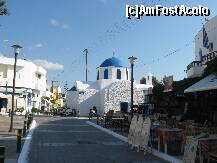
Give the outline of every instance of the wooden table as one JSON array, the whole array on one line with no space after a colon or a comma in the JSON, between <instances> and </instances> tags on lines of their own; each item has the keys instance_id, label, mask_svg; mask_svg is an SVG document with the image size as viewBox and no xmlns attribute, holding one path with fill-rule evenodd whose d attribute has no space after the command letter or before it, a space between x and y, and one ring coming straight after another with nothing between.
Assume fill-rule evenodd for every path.
<instances>
[{"instance_id":1,"label":"wooden table","mask_svg":"<svg viewBox=\"0 0 217 163\"><path fill-rule=\"evenodd\" d=\"M174 141L178 139L178 140L182 139L183 141L183 131L182 129L174 128L158 128L154 129L154 131L158 137L158 150L160 151L161 138L162 138L162 142L164 146L164 152L167 153L167 146L168 142Z\"/></svg>"},{"instance_id":2,"label":"wooden table","mask_svg":"<svg viewBox=\"0 0 217 163\"><path fill-rule=\"evenodd\" d=\"M202 138L198 139L198 145L199 153L200 163L203 163L204 157L208 159L208 163L209 161L209 157L210 153L215 152L217 151L217 135L209 135L208 137L204 138Z\"/></svg>"},{"instance_id":3,"label":"wooden table","mask_svg":"<svg viewBox=\"0 0 217 163\"><path fill-rule=\"evenodd\" d=\"M121 132L123 128L123 123L125 119L126 118L120 117L112 117L111 119L111 123L115 126L112 127L116 127L115 128L120 126Z\"/></svg>"},{"instance_id":4,"label":"wooden table","mask_svg":"<svg viewBox=\"0 0 217 163\"><path fill-rule=\"evenodd\" d=\"M104 117L105 119L104 127L107 128L109 125L109 128L112 124L119 125L120 125L122 131L123 125L123 121L124 123L125 118L121 117Z\"/></svg>"}]
</instances>

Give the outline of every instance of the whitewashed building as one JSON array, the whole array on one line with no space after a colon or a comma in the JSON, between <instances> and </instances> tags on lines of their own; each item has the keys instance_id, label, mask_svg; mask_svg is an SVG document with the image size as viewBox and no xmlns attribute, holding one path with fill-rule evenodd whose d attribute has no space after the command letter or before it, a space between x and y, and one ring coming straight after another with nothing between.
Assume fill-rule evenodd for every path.
<instances>
[{"instance_id":1,"label":"whitewashed building","mask_svg":"<svg viewBox=\"0 0 217 163\"><path fill-rule=\"evenodd\" d=\"M16 73L15 94L15 108L17 108L24 107L26 111L31 111L32 107L39 109L44 105L46 105L41 103L43 97L48 98L46 97L51 95L46 90L46 75L47 73L45 69L40 66L35 65L33 62L21 59L17 59ZM1 56L0 59L0 108L7 108L7 112L11 107L12 88L13 86L13 77L14 69L13 71L14 62L14 58L9 58ZM43 102L49 102L46 98Z\"/></svg>"},{"instance_id":2,"label":"whitewashed building","mask_svg":"<svg viewBox=\"0 0 217 163\"><path fill-rule=\"evenodd\" d=\"M202 75L204 70L206 66L207 61L209 61L216 57L217 55L217 16L215 16L215 17L207 21L206 22L203 26L201 30L196 34L195 39L195 61L191 62L187 67L187 77L189 78L198 77Z\"/></svg>"},{"instance_id":3,"label":"whitewashed building","mask_svg":"<svg viewBox=\"0 0 217 163\"><path fill-rule=\"evenodd\" d=\"M102 115L110 110L120 111L120 105L122 102L126 102L130 105L131 94L130 79L130 73L129 69L125 66L123 64L117 57L112 57L105 60L97 69L97 80L90 82L76 81L71 89L67 93L66 99L67 107L73 108L79 111L81 116L86 116L89 114L89 110L94 106L96 106L98 113ZM148 89L153 87L152 84L152 75L148 74L146 78L146 84L136 84L134 81L134 104L144 103L144 97L146 92L148 92Z\"/></svg>"}]
</instances>

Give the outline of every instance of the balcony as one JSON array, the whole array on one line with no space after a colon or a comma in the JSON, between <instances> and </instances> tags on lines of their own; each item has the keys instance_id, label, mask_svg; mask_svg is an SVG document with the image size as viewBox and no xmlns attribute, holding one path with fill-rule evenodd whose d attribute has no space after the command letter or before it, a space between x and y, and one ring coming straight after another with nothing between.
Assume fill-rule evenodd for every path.
<instances>
[{"instance_id":1,"label":"balcony","mask_svg":"<svg viewBox=\"0 0 217 163\"><path fill-rule=\"evenodd\" d=\"M36 91L37 90L44 91L46 90L46 85L40 83L36 83L35 86Z\"/></svg>"},{"instance_id":2,"label":"balcony","mask_svg":"<svg viewBox=\"0 0 217 163\"><path fill-rule=\"evenodd\" d=\"M212 60L217 57L217 51L212 51L214 52L211 52L201 57L203 58L200 60L202 60L202 64L206 64L207 62Z\"/></svg>"},{"instance_id":3,"label":"balcony","mask_svg":"<svg viewBox=\"0 0 217 163\"><path fill-rule=\"evenodd\" d=\"M36 73L40 74L45 76L46 74L46 70L40 66L37 66L36 71Z\"/></svg>"},{"instance_id":4,"label":"balcony","mask_svg":"<svg viewBox=\"0 0 217 163\"><path fill-rule=\"evenodd\" d=\"M187 76L188 78L192 78L201 76L204 70L204 67L200 61L194 61L190 63L187 67L187 71L185 72L187 72Z\"/></svg>"}]
</instances>

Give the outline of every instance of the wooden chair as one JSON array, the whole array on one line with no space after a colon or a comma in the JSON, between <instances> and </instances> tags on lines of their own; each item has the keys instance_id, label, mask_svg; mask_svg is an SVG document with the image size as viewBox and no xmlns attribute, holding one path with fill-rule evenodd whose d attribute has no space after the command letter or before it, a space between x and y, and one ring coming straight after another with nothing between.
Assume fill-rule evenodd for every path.
<instances>
[{"instance_id":1,"label":"wooden chair","mask_svg":"<svg viewBox=\"0 0 217 163\"><path fill-rule=\"evenodd\" d=\"M210 161L214 161L217 162L217 151L214 151L208 154L208 161L207 159L208 163L210 163Z\"/></svg>"},{"instance_id":2,"label":"wooden chair","mask_svg":"<svg viewBox=\"0 0 217 163\"><path fill-rule=\"evenodd\" d=\"M209 133L210 134L217 134L217 127L210 127L209 129L208 127Z\"/></svg>"}]
</instances>

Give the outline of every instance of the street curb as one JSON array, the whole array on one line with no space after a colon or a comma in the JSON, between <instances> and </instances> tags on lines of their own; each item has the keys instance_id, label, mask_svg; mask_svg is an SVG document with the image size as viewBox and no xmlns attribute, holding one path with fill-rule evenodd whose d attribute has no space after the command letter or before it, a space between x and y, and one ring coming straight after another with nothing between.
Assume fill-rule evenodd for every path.
<instances>
[{"instance_id":1,"label":"street curb","mask_svg":"<svg viewBox=\"0 0 217 163\"><path fill-rule=\"evenodd\" d=\"M35 120L33 120L31 126L29 130L29 132L26 138L25 137L25 141L21 152L19 156L18 161L17 163L27 163L28 161L28 156L30 149L30 148L32 137L34 130L37 126L37 124Z\"/></svg>"},{"instance_id":2,"label":"street curb","mask_svg":"<svg viewBox=\"0 0 217 163\"><path fill-rule=\"evenodd\" d=\"M128 142L128 138L119 134L116 133L108 129L102 127L92 122L88 121L86 121L86 123L94 127L99 129L100 130L105 132L121 140L122 140L122 141L127 143Z\"/></svg>"},{"instance_id":3,"label":"street curb","mask_svg":"<svg viewBox=\"0 0 217 163\"><path fill-rule=\"evenodd\" d=\"M151 153L153 155L166 161L168 161L172 163L182 163L182 160L176 158L161 152L159 152L159 151L152 148L152 150L147 152ZM119 139L120 140L121 140L126 143L128 143L128 138L119 134L116 133L108 129L102 127L92 122L88 121L86 121L86 123L96 128L109 134Z\"/></svg>"}]
</instances>

